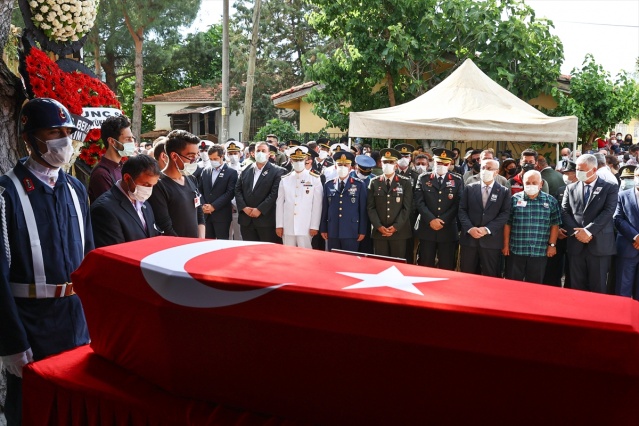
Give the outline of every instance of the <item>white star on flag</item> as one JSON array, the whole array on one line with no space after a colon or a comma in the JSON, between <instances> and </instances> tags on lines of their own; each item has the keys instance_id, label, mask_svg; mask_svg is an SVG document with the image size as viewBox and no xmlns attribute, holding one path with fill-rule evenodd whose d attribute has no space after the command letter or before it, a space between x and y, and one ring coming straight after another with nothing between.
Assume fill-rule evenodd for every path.
<instances>
[{"instance_id":1,"label":"white star on flag","mask_svg":"<svg viewBox=\"0 0 639 426\"><path fill-rule=\"evenodd\" d=\"M343 288L345 290L365 288L384 287L388 287L407 292L423 296L423 293L412 284L417 283L422 283L445 280L449 278L435 278L419 276L405 276L398 270L395 265L377 274L338 272L336 273L363 280L356 284Z\"/></svg>"}]
</instances>

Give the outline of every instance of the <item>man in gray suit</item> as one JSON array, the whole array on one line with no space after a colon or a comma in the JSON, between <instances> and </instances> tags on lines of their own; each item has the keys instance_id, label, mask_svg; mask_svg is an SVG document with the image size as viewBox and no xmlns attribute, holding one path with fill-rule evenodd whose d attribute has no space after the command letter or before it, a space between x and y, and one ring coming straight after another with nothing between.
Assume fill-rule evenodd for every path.
<instances>
[{"instance_id":1,"label":"man in gray suit","mask_svg":"<svg viewBox=\"0 0 639 426\"><path fill-rule=\"evenodd\" d=\"M494 181L499 168L499 163L495 160L484 160L481 165L480 172L481 183L475 183L464 187L461 197L458 217L461 224L460 246L460 271L470 273L481 274L486 276L501 277L501 250L503 246L503 230L510 214L510 190Z\"/></svg>"},{"instance_id":2,"label":"man in gray suit","mask_svg":"<svg viewBox=\"0 0 639 426\"><path fill-rule=\"evenodd\" d=\"M618 194L618 186L607 182L597 176L597 159L592 155L586 154L576 159L577 169L576 175L578 182L568 185L564 193L562 204L562 223L568 237L567 251L569 258L569 267L572 288L601 293L606 293L606 284L611 258L616 252L613 225L613 216L617 204Z\"/></svg>"},{"instance_id":3,"label":"man in gray suit","mask_svg":"<svg viewBox=\"0 0 639 426\"><path fill-rule=\"evenodd\" d=\"M540 155L537 160L537 169L541 174L543 180L547 182L549 194L554 197L557 197L558 190L565 185L562 174L549 166L545 157Z\"/></svg>"},{"instance_id":4,"label":"man in gray suit","mask_svg":"<svg viewBox=\"0 0 639 426\"><path fill-rule=\"evenodd\" d=\"M286 170L269 162L269 145L265 142L258 142L255 147L255 162L244 169L240 175L235 188L235 195L239 216L238 221L240 225L243 239L247 241L253 241L276 242L278 238L275 229L276 212L275 208L280 180Z\"/></svg>"}]
</instances>

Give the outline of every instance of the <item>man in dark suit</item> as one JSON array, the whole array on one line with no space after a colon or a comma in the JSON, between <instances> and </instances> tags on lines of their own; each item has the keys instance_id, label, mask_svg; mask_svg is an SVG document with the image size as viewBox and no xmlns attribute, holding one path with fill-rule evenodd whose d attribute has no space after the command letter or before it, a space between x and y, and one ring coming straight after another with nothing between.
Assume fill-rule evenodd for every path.
<instances>
[{"instance_id":1,"label":"man in dark suit","mask_svg":"<svg viewBox=\"0 0 639 426\"><path fill-rule=\"evenodd\" d=\"M410 220L410 213L412 208L413 190L410 179L397 174L397 161L400 154L397 150L390 148L381 149L383 175L372 180L368 189L367 209L369 218L373 228L372 235L374 252L378 255L400 258L406 258L406 240L412 237L412 228Z\"/></svg>"},{"instance_id":2,"label":"man in dark suit","mask_svg":"<svg viewBox=\"0 0 639 426\"><path fill-rule=\"evenodd\" d=\"M243 239L247 241L253 241L276 242L278 238L275 231L275 205L281 176L285 173L284 169L269 162L269 145L264 142L258 142L255 146L255 163L245 168L240 175L235 187L235 195L239 216L238 221L240 225Z\"/></svg>"},{"instance_id":3,"label":"man in dark suit","mask_svg":"<svg viewBox=\"0 0 639 426\"><path fill-rule=\"evenodd\" d=\"M622 296L632 297L636 300L639 296L639 207L637 202L637 198L639 190L635 187L619 193L617 205L614 215L614 223L617 230L616 245L617 252L616 265L616 277L615 294ZM634 180L639 180L639 168L634 168Z\"/></svg>"},{"instance_id":4,"label":"man in dark suit","mask_svg":"<svg viewBox=\"0 0 639 426\"><path fill-rule=\"evenodd\" d=\"M229 239L230 227L232 220L232 201L235 195L235 187L238 179L238 175L237 171L230 167L223 161L225 152L223 145L214 144L209 148L208 153L210 163L210 167L205 167L202 171L199 182L199 190L202 196L202 209L205 216L205 238L225 239Z\"/></svg>"},{"instance_id":5,"label":"man in dark suit","mask_svg":"<svg viewBox=\"0 0 639 426\"><path fill-rule=\"evenodd\" d=\"M597 159L592 155L586 154L579 157L576 162L577 166L576 176L579 182L568 185L564 194L562 205L562 223L568 237L567 251L569 258L569 265L572 288L601 293L606 293L606 283L610 265L611 255L615 254L615 247L613 223L613 215L616 209L618 194L618 186L607 182L597 176Z\"/></svg>"},{"instance_id":6,"label":"man in dark suit","mask_svg":"<svg viewBox=\"0 0 639 426\"><path fill-rule=\"evenodd\" d=\"M494 176L498 173L499 163L495 160L484 160L481 165L480 172L481 182L472 184L465 187L461 197L458 216L461 224L460 246L460 268L461 272L480 274L487 276L501 277L501 250L503 246L503 229L510 215L510 190L495 182Z\"/></svg>"},{"instance_id":7,"label":"man in dark suit","mask_svg":"<svg viewBox=\"0 0 639 426\"><path fill-rule=\"evenodd\" d=\"M152 157L142 154L129 158L122 167L122 178L109 190L101 195L90 207L90 212L93 225L93 234L96 248L152 237L160 234L155 225L155 220L152 208L147 201L160 176L160 171L157 161Z\"/></svg>"},{"instance_id":8,"label":"man in dark suit","mask_svg":"<svg viewBox=\"0 0 639 426\"><path fill-rule=\"evenodd\" d=\"M431 173L424 173L418 179L414 197L414 204L420 216L419 225L417 232L420 241L419 250L419 266L435 267L437 256L439 269L454 270L456 265L455 259L459 240L459 231L457 219L460 197L464 187L462 179L459 175L449 172L448 167L452 161L453 152L443 148L433 148L435 170Z\"/></svg>"}]
</instances>

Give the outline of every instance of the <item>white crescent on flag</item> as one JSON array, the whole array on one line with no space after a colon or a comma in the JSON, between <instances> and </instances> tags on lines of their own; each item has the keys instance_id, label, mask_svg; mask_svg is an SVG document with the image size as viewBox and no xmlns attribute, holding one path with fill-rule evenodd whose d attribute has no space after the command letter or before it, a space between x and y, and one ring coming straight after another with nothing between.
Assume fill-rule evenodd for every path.
<instances>
[{"instance_id":1,"label":"white crescent on flag","mask_svg":"<svg viewBox=\"0 0 639 426\"><path fill-rule=\"evenodd\" d=\"M226 249L269 243L225 240L207 240L170 248L152 254L141 260L141 267L143 275L150 287L165 300L178 305L197 308L214 308L228 306L246 302L259 297L287 284L281 284L253 290L241 291L228 291L207 286L196 280L185 270L184 265L190 260L203 254Z\"/></svg>"}]
</instances>

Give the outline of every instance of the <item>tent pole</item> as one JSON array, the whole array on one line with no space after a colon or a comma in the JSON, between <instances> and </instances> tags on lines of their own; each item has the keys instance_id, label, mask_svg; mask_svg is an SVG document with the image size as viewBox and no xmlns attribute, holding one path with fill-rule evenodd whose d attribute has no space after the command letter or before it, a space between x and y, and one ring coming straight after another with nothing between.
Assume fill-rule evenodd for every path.
<instances>
[{"instance_id":1,"label":"tent pole","mask_svg":"<svg viewBox=\"0 0 639 426\"><path fill-rule=\"evenodd\" d=\"M577 151L578 141L575 141L573 144L573 149L571 157L572 156L573 158L573 162L576 158L575 157L575 152Z\"/></svg>"},{"instance_id":2,"label":"tent pole","mask_svg":"<svg viewBox=\"0 0 639 426\"><path fill-rule=\"evenodd\" d=\"M557 164L559 161L560 156L559 143L557 143L556 146L556 159L555 163Z\"/></svg>"},{"instance_id":3,"label":"tent pole","mask_svg":"<svg viewBox=\"0 0 639 426\"><path fill-rule=\"evenodd\" d=\"M388 141L388 148L392 147L391 146L391 138L389 138Z\"/></svg>"},{"instance_id":4,"label":"tent pole","mask_svg":"<svg viewBox=\"0 0 639 426\"><path fill-rule=\"evenodd\" d=\"M350 151L351 145L351 137L349 137L348 140L348 147Z\"/></svg>"}]
</instances>

